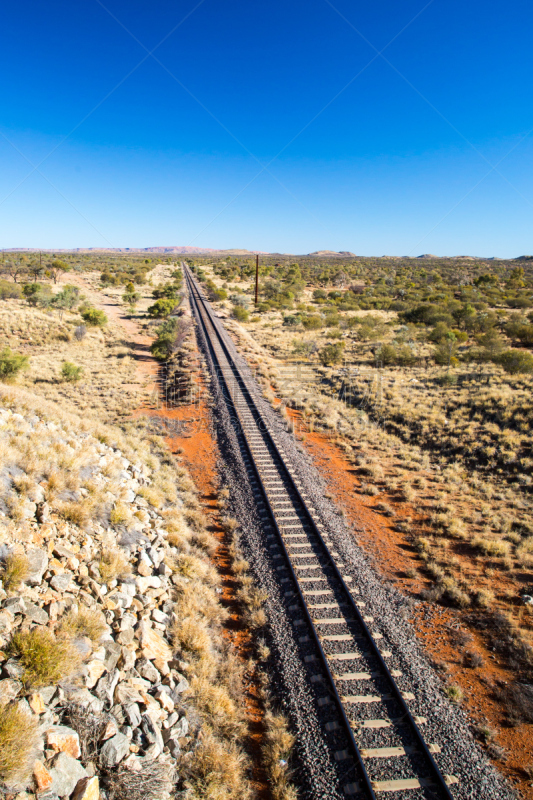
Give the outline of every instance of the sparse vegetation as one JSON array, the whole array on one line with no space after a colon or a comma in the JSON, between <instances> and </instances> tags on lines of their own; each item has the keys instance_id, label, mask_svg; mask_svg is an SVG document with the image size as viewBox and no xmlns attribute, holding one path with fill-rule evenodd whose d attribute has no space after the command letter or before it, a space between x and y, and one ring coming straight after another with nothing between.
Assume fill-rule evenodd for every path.
<instances>
[{"instance_id":1,"label":"sparse vegetation","mask_svg":"<svg viewBox=\"0 0 533 800\"><path fill-rule=\"evenodd\" d=\"M0 578L2 581L4 589L9 593L19 588L20 584L25 580L29 572L29 566L27 556L23 553L15 552L7 555L3 563L0 567Z\"/></svg>"},{"instance_id":2,"label":"sparse vegetation","mask_svg":"<svg viewBox=\"0 0 533 800\"><path fill-rule=\"evenodd\" d=\"M26 713L17 704L7 704L0 707L0 782L10 785L28 777L30 757L36 747L38 736L38 725L37 718Z\"/></svg>"},{"instance_id":3,"label":"sparse vegetation","mask_svg":"<svg viewBox=\"0 0 533 800\"><path fill-rule=\"evenodd\" d=\"M103 582L108 583L122 575L127 574L132 570L126 555L122 550L115 548L106 548L101 551L99 563L99 571Z\"/></svg>"},{"instance_id":4,"label":"sparse vegetation","mask_svg":"<svg viewBox=\"0 0 533 800\"><path fill-rule=\"evenodd\" d=\"M22 370L25 370L29 368L29 358L24 355L12 352L9 347L4 347L0 353L0 380L4 382L12 382Z\"/></svg>"},{"instance_id":5,"label":"sparse vegetation","mask_svg":"<svg viewBox=\"0 0 533 800\"><path fill-rule=\"evenodd\" d=\"M24 668L23 677L24 682L29 686L37 688L59 682L60 680L73 674L80 665L81 658L77 649L66 639L56 637L48 628L38 627L28 631L16 632L8 644L8 651L10 655L18 659Z\"/></svg>"},{"instance_id":6,"label":"sparse vegetation","mask_svg":"<svg viewBox=\"0 0 533 800\"><path fill-rule=\"evenodd\" d=\"M69 382L74 382L78 381L81 377L83 373L83 368L69 361L65 361L62 365L61 370L61 375L64 381Z\"/></svg>"}]
</instances>

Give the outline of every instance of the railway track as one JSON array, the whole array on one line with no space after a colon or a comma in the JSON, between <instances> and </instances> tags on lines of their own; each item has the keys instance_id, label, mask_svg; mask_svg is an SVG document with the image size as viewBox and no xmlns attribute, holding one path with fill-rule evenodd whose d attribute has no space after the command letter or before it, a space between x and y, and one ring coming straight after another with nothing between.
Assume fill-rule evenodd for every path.
<instances>
[{"instance_id":1,"label":"railway track","mask_svg":"<svg viewBox=\"0 0 533 800\"><path fill-rule=\"evenodd\" d=\"M442 774L435 758L441 750L436 742L426 743L422 732L426 719L411 714L408 703L416 698L413 694L399 688L397 680L402 674L387 666L392 654L380 647L381 634L373 629L374 620L365 614L365 603L351 577L343 574L343 565L299 481L295 471L254 398L254 390L232 357L230 340L188 268L183 264L192 310L200 325L236 428L244 440L245 464L256 477L253 491L265 534L265 545L274 564L297 639L317 700L323 727L329 734L339 777L339 793L347 797L375 798L390 792L402 797L453 798L450 786L457 782L456 777Z\"/></svg>"}]
</instances>

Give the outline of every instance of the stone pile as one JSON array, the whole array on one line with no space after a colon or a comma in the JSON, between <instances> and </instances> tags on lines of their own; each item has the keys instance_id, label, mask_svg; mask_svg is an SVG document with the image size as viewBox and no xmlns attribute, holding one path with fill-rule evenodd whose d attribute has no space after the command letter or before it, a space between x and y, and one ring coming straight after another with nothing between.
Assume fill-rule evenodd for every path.
<instances>
[{"instance_id":1,"label":"stone pile","mask_svg":"<svg viewBox=\"0 0 533 800\"><path fill-rule=\"evenodd\" d=\"M150 470L142 463L132 464L120 451L82 434L79 449L71 439L67 444L75 455L83 455L80 471L89 470L93 486L106 485L105 468L119 460L120 471L113 484L121 493L107 498L110 506L119 501L132 513L127 523L115 526L93 519L80 526L63 520L46 497L46 481L32 483L32 475L13 465L5 464L0 474L0 560L19 550L27 556L28 572L16 591L7 591L0 583L0 707L13 703L37 723L39 736L29 766L27 783L2 788L19 800L58 800L95 800L120 796L107 789L114 772L157 775L157 794L147 790L145 798L168 799L177 779L177 758L194 748L199 734L198 717L186 701L189 683L182 673L188 665L174 657L170 633L173 622L173 588L188 579L172 569L178 550L168 543L164 517L138 493L141 486L150 486ZM25 680L24 665L8 651L14 632L41 627L56 631L67 615L75 615L85 608L101 613L101 636L97 643L82 635L71 642L80 654L82 667L55 685L33 686ZM0 425L44 432L56 442L61 427L35 416L29 419L0 408ZM122 573L104 582L101 572L102 553L112 546L122 557ZM24 486L24 500L17 498L18 520L10 516L16 486ZM70 491L70 502L80 502L88 490ZM93 746L89 747L86 733L90 728Z\"/></svg>"}]
</instances>

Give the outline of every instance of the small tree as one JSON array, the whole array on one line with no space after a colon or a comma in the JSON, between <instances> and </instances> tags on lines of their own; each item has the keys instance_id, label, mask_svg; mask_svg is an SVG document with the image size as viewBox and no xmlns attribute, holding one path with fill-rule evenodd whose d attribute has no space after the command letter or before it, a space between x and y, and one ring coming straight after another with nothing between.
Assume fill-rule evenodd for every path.
<instances>
[{"instance_id":1,"label":"small tree","mask_svg":"<svg viewBox=\"0 0 533 800\"><path fill-rule=\"evenodd\" d=\"M71 362L66 361L62 363L61 374L64 381L69 382L74 382L80 379L83 373L82 367L78 366Z\"/></svg>"},{"instance_id":2,"label":"small tree","mask_svg":"<svg viewBox=\"0 0 533 800\"><path fill-rule=\"evenodd\" d=\"M0 353L0 380L4 382L12 382L21 371L29 368L29 358L26 356L12 352L9 347L5 347Z\"/></svg>"},{"instance_id":3,"label":"small tree","mask_svg":"<svg viewBox=\"0 0 533 800\"><path fill-rule=\"evenodd\" d=\"M46 268L46 272L47 276L51 277L56 284L61 274L65 273L71 270L71 266L67 263L60 260L55 260L48 264Z\"/></svg>"},{"instance_id":4,"label":"small tree","mask_svg":"<svg viewBox=\"0 0 533 800\"><path fill-rule=\"evenodd\" d=\"M449 372L451 366L457 363L456 353L457 351L457 346L456 335L451 331L446 334L445 338L436 349L434 355L435 361L437 364L447 366L447 371Z\"/></svg>"},{"instance_id":5,"label":"small tree","mask_svg":"<svg viewBox=\"0 0 533 800\"><path fill-rule=\"evenodd\" d=\"M72 310L77 305L80 300L80 293L78 288L74 286L68 285L65 288L56 294L51 302L53 306L59 309L61 320L62 318L64 310Z\"/></svg>"}]
</instances>

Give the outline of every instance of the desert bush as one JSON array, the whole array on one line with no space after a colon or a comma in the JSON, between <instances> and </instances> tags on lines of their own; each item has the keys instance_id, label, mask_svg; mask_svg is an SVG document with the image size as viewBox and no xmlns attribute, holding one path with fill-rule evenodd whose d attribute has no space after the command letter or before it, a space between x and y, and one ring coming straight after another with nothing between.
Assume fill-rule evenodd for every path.
<instances>
[{"instance_id":1,"label":"desert bush","mask_svg":"<svg viewBox=\"0 0 533 800\"><path fill-rule=\"evenodd\" d=\"M25 778L30 771L30 759L36 746L38 737L38 718L25 712L15 704L10 704L0 707L0 783L11 784Z\"/></svg>"},{"instance_id":2,"label":"desert bush","mask_svg":"<svg viewBox=\"0 0 533 800\"><path fill-rule=\"evenodd\" d=\"M0 299L4 300L9 298L18 299L22 298L22 288L18 284L12 283L6 280L0 280Z\"/></svg>"},{"instance_id":3,"label":"desert bush","mask_svg":"<svg viewBox=\"0 0 533 800\"><path fill-rule=\"evenodd\" d=\"M241 305L234 305L232 309L232 316L240 322L244 322L248 321L249 315L248 310Z\"/></svg>"},{"instance_id":4,"label":"desert bush","mask_svg":"<svg viewBox=\"0 0 533 800\"><path fill-rule=\"evenodd\" d=\"M342 361L345 344L340 342L335 343L329 343L319 351L318 356L321 363L325 366L335 365Z\"/></svg>"},{"instance_id":5,"label":"desert bush","mask_svg":"<svg viewBox=\"0 0 533 800\"><path fill-rule=\"evenodd\" d=\"M506 372L510 374L517 374L521 373L525 374L529 374L533 373L533 355L527 351L511 350L513 349L502 352L498 357L498 361Z\"/></svg>"},{"instance_id":6,"label":"desert bush","mask_svg":"<svg viewBox=\"0 0 533 800\"><path fill-rule=\"evenodd\" d=\"M380 362L384 365L391 365L397 363L397 353L396 349L393 345L389 344L383 344L378 350L375 355L376 362Z\"/></svg>"},{"instance_id":7,"label":"desert bush","mask_svg":"<svg viewBox=\"0 0 533 800\"><path fill-rule=\"evenodd\" d=\"M190 800L233 800L237 798L241 800L249 800L253 796L245 774L248 763L247 757L239 748L236 742L222 742L207 729L203 733L199 746L195 749L193 757L183 761L180 765L185 779L185 784L188 788Z\"/></svg>"},{"instance_id":8,"label":"desert bush","mask_svg":"<svg viewBox=\"0 0 533 800\"><path fill-rule=\"evenodd\" d=\"M129 506L125 503L121 501L117 501L110 513L110 521L112 525L123 525L131 520L131 512Z\"/></svg>"},{"instance_id":9,"label":"desert bush","mask_svg":"<svg viewBox=\"0 0 533 800\"><path fill-rule=\"evenodd\" d=\"M155 800L163 795L168 796L168 790L172 787L171 770L169 764L153 761L144 765L140 771L133 770L125 765L120 765L115 769L107 774L103 780L108 800L149 800Z\"/></svg>"},{"instance_id":10,"label":"desert bush","mask_svg":"<svg viewBox=\"0 0 533 800\"><path fill-rule=\"evenodd\" d=\"M476 537L472 542L472 546L480 552L488 556L506 556L509 552L510 544L504 540L496 540L480 537Z\"/></svg>"},{"instance_id":11,"label":"desert bush","mask_svg":"<svg viewBox=\"0 0 533 800\"><path fill-rule=\"evenodd\" d=\"M87 332L87 329L85 325L78 325L74 330L74 336L78 342L82 341L85 337Z\"/></svg>"},{"instance_id":12,"label":"desert bush","mask_svg":"<svg viewBox=\"0 0 533 800\"><path fill-rule=\"evenodd\" d=\"M29 565L27 557L24 553L10 553L5 559L0 569L0 578L2 581L4 589L9 592L17 589L26 578L29 572Z\"/></svg>"},{"instance_id":13,"label":"desert bush","mask_svg":"<svg viewBox=\"0 0 533 800\"><path fill-rule=\"evenodd\" d=\"M302 323L303 327L307 330L317 330L323 327L323 323L322 318L318 315L309 315L302 318Z\"/></svg>"},{"instance_id":14,"label":"desert bush","mask_svg":"<svg viewBox=\"0 0 533 800\"><path fill-rule=\"evenodd\" d=\"M148 315L154 318L164 318L170 316L176 305L176 301L171 298L160 298L152 305L147 310Z\"/></svg>"},{"instance_id":15,"label":"desert bush","mask_svg":"<svg viewBox=\"0 0 533 800\"><path fill-rule=\"evenodd\" d=\"M24 668L23 681L31 687L39 687L57 683L77 670L81 662L81 658L77 649L66 639L56 637L50 629L42 627L37 627L29 631L21 631L14 634L7 646L7 651L10 656L18 659Z\"/></svg>"},{"instance_id":16,"label":"desert bush","mask_svg":"<svg viewBox=\"0 0 533 800\"><path fill-rule=\"evenodd\" d=\"M106 325L108 321L107 317L103 311L97 308L89 307L82 311L81 315L83 320L88 326L95 327L102 327Z\"/></svg>"},{"instance_id":17,"label":"desert bush","mask_svg":"<svg viewBox=\"0 0 533 800\"><path fill-rule=\"evenodd\" d=\"M12 352L9 347L5 347L0 353L0 381L7 382L14 380L21 371L29 368L29 358L26 356Z\"/></svg>"},{"instance_id":18,"label":"desert bush","mask_svg":"<svg viewBox=\"0 0 533 800\"><path fill-rule=\"evenodd\" d=\"M287 315L283 317L283 326L288 327L293 327L298 326L301 322L301 317L297 315Z\"/></svg>"},{"instance_id":19,"label":"desert bush","mask_svg":"<svg viewBox=\"0 0 533 800\"><path fill-rule=\"evenodd\" d=\"M65 382L75 382L80 379L83 373L83 368L73 363L73 362L66 361L62 363L61 374L62 377Z\"/></svg>"},{"instance_id":20,"label":"desert bush","mask_svg":"<svg viewBox=\"0 0 533 800\"><path fill-rule=\"evenodd\" d=\"M463 691L459 686L455 685L449 685L446 689L446 694L449 699L455 704L460 704L464 697Z\"/></svg>"}]
</instances>

